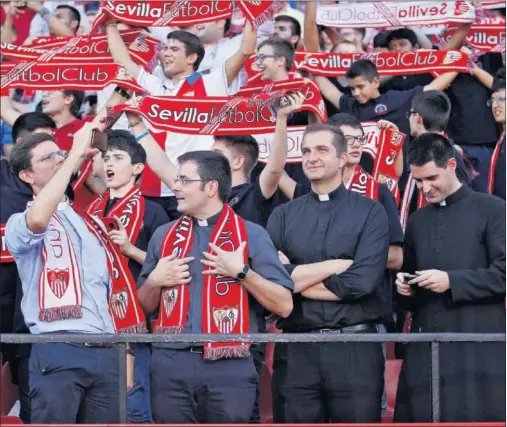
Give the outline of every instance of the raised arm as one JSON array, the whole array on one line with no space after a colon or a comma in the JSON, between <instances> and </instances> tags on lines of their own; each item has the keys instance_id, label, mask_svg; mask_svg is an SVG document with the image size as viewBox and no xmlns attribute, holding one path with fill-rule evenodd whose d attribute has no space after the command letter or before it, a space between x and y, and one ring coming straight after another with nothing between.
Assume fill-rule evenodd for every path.
<instances>
[{"instance_id":1,"label":"raised arm","mask_svg":"<svg viewBox=\"0 0 507 427\"><path fill-rule=\"evenodd\" d=\"M306 5L304 23L304 46L307 52L320 52L319 38L316 15L318 2L316 1L309 1Z\"/></svg>"},{"instance_id":2,"label":"raised arm","mask_svg":"<svg viewBox=\"0 0 507 427\"><path fill-rule=\"evenodd\" d=\"M473 74L476 79L489 89L491 89L493 85L494 79L494 77L486 71L477 66L477 64L474 64L473 69Z\"/></svg>"},{"instance_id":3,"label":"raised arm","mask_svg":"<svg viewBox=\"0 0 507 427\"><path fill-rule=\"evenodd\" d=\"M247 21L244 31L240 49L225 62L225 71L227 78L228 85L230 85L236 78L247 60L255 53L257 37L257 32L248 21Z\"/></svg>"},{"instance_id":4,"label":"raised arm","mask_svg":"<svg viewBox=\"0 0 507 427\"><path fill-rule=\"evenodd\" d=\"M283 170L281 177L280 176L279 187L280 189L283 193L289 200L293 200L296 187L297 183L284 171Z\"/></svg>"},{"instance_id":5,"label":"raised arm","mask_svg":"<svg viewBox=\"0 0 507 427\"><path fill-rule=\"evenodd\" d=\"M13 40L13 26L14 18L18 11L13 2L11 1L8 6L7 9L4 22L2 25L2 30L0 33L0 43L6 43L10 44Z\"/></svg>"},{"instance_id":6,"label":"raised arm","mask_svg":"<svg viewBox=\"0 0 507 427\"><path fill-rule=\"evenodd\" d=\"M27 211L26 221L28 229L34 233L39 234L45 231L53 215L64 196L69 182L75 168L83 159L96 150L90 149L91 135L91 131L93 127L90 123L86 123L74 136L73 144L67 158L61 165L47 184L42 189L35 199L33 203Z\"/></svg>"},{"instance_id":7,"label":"raised arm","mask_svg":"<svg viewBox=\"0 0 507 427\"><path fill-rule=\"evenodd\" d=\"M287 122L288 116L302 107L305 98L303 94L299 92L298 94L289 94L286 98L290 100L290 105L279 110L277 117L273 142L268 160L265 167L261 173L259 179L260 186L263 196L267 199L271 198L275 192L277 188L284 170L288 151L287 134Z\"/></svg>"},{"instance_id":8,"label":"raised arm","mask_svg":"<svg viewBox=\"0 0 507 427\"><path fill-rule=\"evenodd\" d=\"M40 1L27 1L27 7L40 15L47 23L51 34L57 36L70 37L75 36L71 28L61 21L55 16L49 12L49 10L42 5Z\"/></svg>"},{"instance_id":9,"label":"raised arm","mask_svg":"<svg viewBox=\"0 0 507 427\"><path fill-rule=\"evenodd\" d=\"M171 189L174 187L174 180L177 175L177 167L173 164L164 151L151 135L141 118L141 117L131 113L127 113L127 117L132 131L135 137L138 138L142 135L145 135L137 141L142 145L146 152L147 156L147 163L154 173Z\"/></svg>"},{"instance_id":10,"label":"raised arm","mask_svg":"<svg viewBox=\"0 0 507 427\"><path fill-rule=\"evenodd\" d=\"M127 47L121 36L116 24L116 22L111 21L106 24L106 30L109 48L109 49L114 61L118 64L122 65L133 78L137 79L139 75L141 68L131 57Z\"/></svg>"},{"instance_id":11,"label":"raised arm","mask_svg":"<svg viewBox=\"0 0 507 427\"><path fill-rule=\"evenodd\" d=\"M448 72L443 74L442 74L437 77L429 84L424 87L424 91L435 90L441 91L445 91L459 74L456 72Z\"/></svg>"},{"instance_id":12,"label":"raised arm","mask_svg":"<svg viewBox=\"0 0 507 427\"><path fill-rule=\"evenodd\" d=\"M7 123L9 126L13 126L14 122L21 116L21 113L15 110L10 99L10 95L0 96L0 115L3 121Z\"/></svg>"}]
</instances>

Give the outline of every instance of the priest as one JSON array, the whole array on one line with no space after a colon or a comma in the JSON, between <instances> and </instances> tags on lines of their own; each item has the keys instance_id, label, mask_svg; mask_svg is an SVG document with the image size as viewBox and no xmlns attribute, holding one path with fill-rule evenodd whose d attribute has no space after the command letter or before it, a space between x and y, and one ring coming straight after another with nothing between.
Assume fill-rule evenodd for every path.
<instances>
[{"instance_id":1,"label":"priest","mask_svg":"<svg viewBox=\"0 0 507 427\"><path fill-rule=\"evenodd\" d=\"M428 133L417 137L410 145L408 159L418 189L423 192L430 204L415 212L407 221L402 272L398 273L396 283L400 301L406 309L414 313L410 333L505 333L505 202L497 197L473 191L460 183L456 176L456 161L452 145L443 135ZM440 346L440 409L442 422L484 422L505 421L506 401L505 365L506 356L504 343L447 343ZM399 383L394 422L431 422L431 360L429 343L414 343L407 346Z\"/></svg>"}]
</instances>

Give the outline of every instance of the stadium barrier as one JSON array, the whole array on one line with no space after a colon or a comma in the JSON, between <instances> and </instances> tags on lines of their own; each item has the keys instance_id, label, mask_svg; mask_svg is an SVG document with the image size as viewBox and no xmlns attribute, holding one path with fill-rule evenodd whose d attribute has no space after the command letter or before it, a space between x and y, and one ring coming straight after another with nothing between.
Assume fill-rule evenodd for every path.
<instances>
[{"instance_id":1,"label":"stadium barrier","mask_svg":"<svg viewBox=\"0 0 507 427\"><path fill-rule=\"evenodd\" d=\"M398 427L406 425L412 427L435 426L440 420L440 386L439 352L441 343L470 342L506 342L506 334L442 333L386 334L321 334L317 333L283 334L263 333L265 334L232 334L228 335L214 334L119 334L115 335L75 334L43 334L39 335L21 334L0 334L0 342L7 344L62 343L74 343L115 344L120 350L118 354L119 372L119 415L120 423L126 424L127 420L126 402L127 398L126 355L127 343L184 343L201 344L209 342L294 343L299 342L313 343L344 342L366 342L431 343L431 382L432 404L432 423L414 424L382 424L382 426L390 426ZM505 426L505 423L445 423L440 426L459 427L469 426L480 427L496 427ZM326 426L352 426L357 427L378 426L378 424L326 424Z\"/></svg>"}]
</instances>

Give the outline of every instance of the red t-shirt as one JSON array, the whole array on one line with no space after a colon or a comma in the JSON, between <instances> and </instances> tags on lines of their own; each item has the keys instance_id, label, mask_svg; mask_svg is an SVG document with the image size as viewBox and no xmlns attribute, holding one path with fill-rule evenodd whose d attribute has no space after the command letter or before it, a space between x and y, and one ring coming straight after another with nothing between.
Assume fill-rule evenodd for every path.
<instances>
[{"instance_id":1,"label":"red t-shirt","mask_svg":"<svg viewBox=\"0 0 507 427\"><path fill-rule=\"evenodd\" d=\"M15 45L22 45L24 41L28 38L29 34L30 26L32 20L36 13L32 10L27 8L21 10L15 15L13 23L16 33ZM0 8L0 25L4 23L6 16L6 12L7 4L3 4Z\"/></svg>"}]
</instances>

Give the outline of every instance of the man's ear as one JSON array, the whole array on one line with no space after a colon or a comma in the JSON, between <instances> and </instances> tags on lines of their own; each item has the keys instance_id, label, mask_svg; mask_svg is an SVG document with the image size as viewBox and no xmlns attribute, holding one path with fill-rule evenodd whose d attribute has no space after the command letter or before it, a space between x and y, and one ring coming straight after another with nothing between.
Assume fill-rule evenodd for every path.
<instances>
[{"instance_id":1,"label":"man's ear","mask_svg":"<svg viewBox=\"0 0 507 427\"><path fill-rule=\"evenodd\" d=\"M455 158L450 158L447 163L447 168L452 171L455 171L457 166L457 162Z\"/></svg>"},{"instance_id":2,"label":"man's ear","mask_svg":"<svg viewBox=\"0 0 507 427\"><path fill-rule=\"evenodd\" d=\"M380 80L378 76L373 78L372 83L375 87L377 89L379 88L380 84Z\"/></svg>"},{"instance_id":3,"label":"man's ear","mask_svg":"<svg viewBox=\"0 0 507 427\"><path fill-rule=\"evenodd\" d=\"M145 168L145 164L141 163L137 163L133 165L133 172L136 177L136 182L140 177Z\"/></svg>"},{"instance_id":4,"label":"man's ear","mask_svg":"<svg viewBox=\"0 0 507 427\"><path fill-rule=\"evenodd\" d=\"M195 53L193 53L187 56L187 63L191 65L194 65L198 59L198 55Z\"/></svg>"},{"instance_id":5,"label":"man's ear","mask_svg":"<svg viewBox=\"0 0 507 427\"><path fill-rule=\"evenodd\" d=\"M33 172L32 172L28 170L24 170L19 172L18 177L24 182L33 186L34 182Z\"/></svg>"},{"instance_id":6,"label":"man's ear","mask_svg":"<svg viewBox=\"0 0 507 427\"><path fill-rule=\"evenodd\" d=\"M208 181L210 182L206 183L206 186L208 186L208 198L212 198L217 194L218 194L219 189L217 181Z\"/></svg>"}]
</instances>

